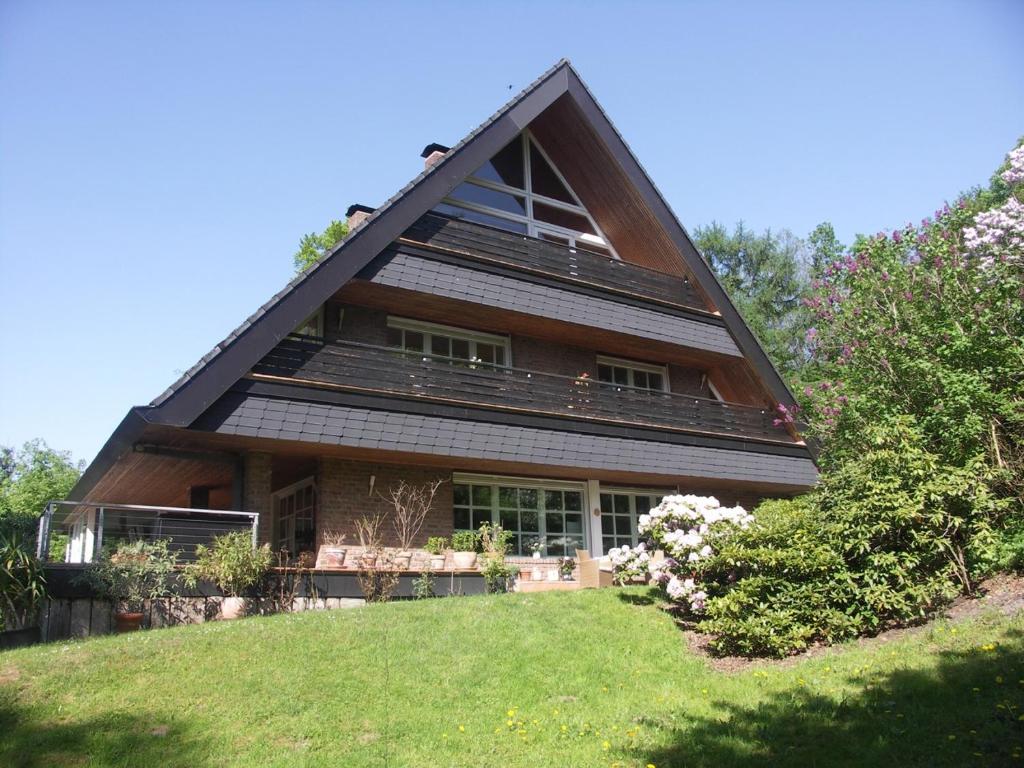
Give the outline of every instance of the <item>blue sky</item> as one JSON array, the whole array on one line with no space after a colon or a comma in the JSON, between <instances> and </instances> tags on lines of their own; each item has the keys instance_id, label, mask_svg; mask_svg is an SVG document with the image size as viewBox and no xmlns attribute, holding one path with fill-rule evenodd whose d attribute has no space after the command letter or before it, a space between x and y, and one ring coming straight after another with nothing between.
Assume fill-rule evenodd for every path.
<instances>
[{"instance_id":1,"label":"blue sky","mask_svg":"<svg viewBox=\"0 0 1024 768\"><path fill-rule=\"evenodd\" d=\"M377 206L418 172L420 149L430 141L452 144L562 56L571 59L687 227L716 221L807 232L820 221L831 220L844 240L919 219L959 191L986 180L1024 129L1024 2L815 3L376 3L278 2L89 3L5 0L0 6L0 441L11 445L38 436L80 458L91 458L131 405L148 402L290 278L292 254L302 233L321 229L354 201Z\"/></svg>"}]
</instances>

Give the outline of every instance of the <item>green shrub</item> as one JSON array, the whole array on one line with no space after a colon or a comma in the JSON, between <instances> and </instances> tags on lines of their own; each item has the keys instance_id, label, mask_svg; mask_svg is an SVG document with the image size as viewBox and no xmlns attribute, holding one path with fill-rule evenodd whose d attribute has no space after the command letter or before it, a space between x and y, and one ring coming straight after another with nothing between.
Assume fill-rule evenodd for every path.
<instances>
[{"instance_id":1,"label":"green shrub","mask_svg":"<svg viewBox=\"0 0 1024 768\"><path fill-rule=\"evenodd\" d=\"M177 554L169 551L167 539L151 542L136 540L119 544L113 553L104 555L84 572L84 580L121 610L129 612L143 611L145 601L169 596L172 590L171 578L177 559Z\"/></svg>"},{"instance_id":2,"label":"green shrub","mask_svg":"<svg viewBox=\"0 0 1024 768\"><path fill-rule=\"evenodd\" d=\"M700 574L709 597L701 629L715 634L714 646L721 652L779 656L798 651L815 642L834 642L925 617L957 595L974 587L977 578L992 569L1000 550L992 528L1006 502L997 501L988 487L981 458L964 467L947 465L925 449L911 418L904 418L867 428L871 449L825 474L819 489L796 500L767 502L756 508L754 525L716 544L716 555L700 565Z\"/></svg>"},{"instance_id":3,"label":"green shrub","mask_svg":"<svg viewBox=\"0 0 1024 768\"><path fill-rule=\"evenodd\" d=\"M447 547L448 543L447 539L444 537L429 537L426 543L425 550L432 555L439 555L443 553Z\"/></svg>"},{"instance_id":4,"label":"green shrub","mask_svg":"<svg viewBox=\"0 0 1024 768\"><path fill-rule=\"evenodd\" d=\"M35 556L32 550L34 542L14 534L0 534L0 629L19 629L29 626L34 619L40 605L46 597L46 582L42 564Z\"/></svg>"},{"instance_id":5,"label":"green shrub","mask_svg":"<svg viewBox=\"0 0 1024 768\"><path fill-rule=\"evenodd\" d=\"M501 593L508 592L514 578L518 573L518 567L505 562L505 556L512 541L512 532L504 530L501 526L495 526L485 523L480 526L478 540L483 551L481 556L482 564L480 569L485 581L487 592L492 593Z\"/></svg>"},{"instance_id":6,"label":"green shrub","mask_svg":"<svg viewBox=\"0 0 1024 768\"><path fill-rule=\"evenodd\" d=\"M244 532L234 532L215 537L211 546L198 545L196 549L196 561L185 569L184 580L193 589L200 580L210 580L219 587L226 597L238 597L245 591L259 584L271 565L272 555L269 546L254 547L251 534Z\"/></svg>"},{"instance_id":7,"label":"green shrub","mask_svg":"<svg viewBox=\"0 0 1024 768\"><path fill-rule=\"evenodd\" d=\"M477 533L473 531L456 531L451 538L451 543L453 551L466 552L477 551L479 543L479 537Z\"/></svg>"}]
</instances>

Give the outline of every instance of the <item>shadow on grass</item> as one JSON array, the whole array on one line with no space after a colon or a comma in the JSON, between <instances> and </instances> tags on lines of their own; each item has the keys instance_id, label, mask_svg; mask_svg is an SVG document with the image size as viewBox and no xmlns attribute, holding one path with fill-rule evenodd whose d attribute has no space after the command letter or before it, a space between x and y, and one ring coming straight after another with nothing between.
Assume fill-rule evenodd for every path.
<instances>
[{"instance_id":1,"label":"shadow on grass","mask_svg":"<svg viewBox=\"0 0 1024 768\"><path fill-rule=\"evenodd\" d=\"M830 679L829 673L814 671L814 677L756 704L733 701L716 701L717 715L700 718L682 711L669 721L656 724L673 732L672 746L646 755L643 760L662 768L673 766L944 766L995 766L1024 764L1024 710L1024 640L1019 630L1006 633L994 650L973 649L966 652L945 652L936 666L928 670L898 670L883 674L864 669L862 674ZM829 695L828 689L843 682L856 685L855 693Z\"/></svg>"},{"instance_id":2,"label":"shadow on grass","mask_svg":"<svg viewBox=\"0 0 1024 768\"><path fill-rule=\"evenodd\" d=\"M195 728L189 728L187 733L182 733L180 726L169 725L156 720L120 713L63 723L54 707L49 719L37 712L29 713L7 698L0 698L0 765L16 768L39 768L54 766L206 766L217 753L217 747L204 735L198 735Z\"/></svg>"},{"instance_id":3,"label":"shadow on grass","mask_svg":"<svg viewBox=\"0 0 1024 768\"><path fill-rule=\"evenodd\" d=\"M657 589L651 588L641 593L618 590L617 595L620 600L631 605L642 606L653 606L661 604L664 600Z\"/></svg>"}]
</instances>

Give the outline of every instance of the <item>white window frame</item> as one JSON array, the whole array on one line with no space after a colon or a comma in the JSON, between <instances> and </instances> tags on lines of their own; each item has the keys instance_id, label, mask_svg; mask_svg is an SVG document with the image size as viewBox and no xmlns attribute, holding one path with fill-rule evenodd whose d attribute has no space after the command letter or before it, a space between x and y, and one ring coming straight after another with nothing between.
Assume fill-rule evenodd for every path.
<instances>
[{"instance_id":1,"label":"white window frame","mask_svg":"<svg viewBox=\"0 0 1024 768\"><path fill-rule=\"evenodd\" d=\"M638 527L638 521L639 515L636 509L636 497L641 496L653 498L677 494L677 489L660 489L617 487L605 487L601 486L597 506L601 513L601 540L596 549L603 556L607 554L604 550L604 538L609 537L614 539L623 538L613 532L604 531L605 513L601 509L600 496L605 494L627 496L629 500L629 514L632 530L630 546L636 546L639 540ZM612 516L622 516L614 512L614 499Z\"/></svg>"},{"instance_id":2,"label":"white window frame","mask_svg":"<svg viewBox=\"0 0 1024 768\"><path fill-rule=\"evenodd\" d=\"M547 491L579 492L581 497L582 542L579 548L589 550L591 538L590 507L586 481L571 481L462 473L452 473L452 486L463 484L491 487L491 525L500 525L499 487L513 487L519 489L534 489L540 492ZM538 526L537 537L542 541L546 541L547 535L544 504L538 501ZM566 556L575 558L575 552L567 552ZM468 530L452 526L454 531ZM547 556L545 544L543 555ZM525 556L525 551L523 555L511 554L513 556ZM454 503L452 510L454 523Z\"/></svg>"},{"instance_id":3,"label":"white window frame","mask_svg":"<svg viewBox=\"0 0 1024 768\"><path fill-rule=\"evenodd\" d=\"M671 391L667 366L663 365L657 365L624 359L600 355L597 358L597 366L604 365L628 369L629 385L623 385L612 382L605 382L597 378L597 383L601 385L621 387L625 386L640 391L667 392ZM634 386L634 371L658 374L662 377L662 386L660 390L653 390L649 388L638 388Z\"/></svg>"},{"instance_id":4,"label":"white window frame","mask_svg":"<svg viewBox=\"0 0 1024 768\"><path fill-rule=\"evenodd\" d=\"M498 368L512 367L510 335L493 334L395 316L388 316L386 323L388 328L412 331L424 334L425 340L423 354L433 358L429 337L434 334L465 341L470 344L471 359L476 357L476 346L478 342L501 347L504 351L505 362L501 365L492 364Z\"/></svg>"},{"instance_id":5,"label":"white window frame","mask_svg":"<svg viewBox=\"0 0 1024 768\"><path fill-rule=\"evenodd\" d=\"M580 202L579 198L538 140L527 129L520 133L523 157L525 190L495 181L468 176L461 183L467 183L525 199L526 215L505 211L481 204L460 200L447 196L442 200L443 204L462 208L491 216L524 224L530 237L540 237L540 233L550 233L569 239L569 247L587 249L588 242L609 252L614 259L621 260L611 243L588 211ZM529 149L531 142L574 200L575 204L568 203L533 192ZM534 201L585 217L598 235L596 236L534 219L533 209Z\"/></svg>"},{"instance_id":6,"label":"white window frame","mask_svg":"<svg viewBox=\"0 0 1024 768\"><path fill-rule=\"evenodd\" d=\"M318 500L318 489L315 476L311 475L296 482L275 491L271 495L271 499L273 518L273 524L271 536L275 550L279 550L289 546L295 548L295 535L294 524L288 537L291 541L285 542L278 538L277 533L278 526L280 522L279 517L278 502L282 499L308 487L313 489L312 522L315 546ZM299 553L289 550L294 557Z\"/></svg>"}]
</instances>

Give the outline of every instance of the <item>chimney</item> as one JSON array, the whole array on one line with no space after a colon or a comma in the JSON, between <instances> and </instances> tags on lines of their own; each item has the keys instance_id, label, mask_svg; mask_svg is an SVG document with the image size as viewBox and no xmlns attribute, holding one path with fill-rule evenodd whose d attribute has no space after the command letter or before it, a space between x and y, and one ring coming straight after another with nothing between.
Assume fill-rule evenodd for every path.
<instances>
[{"instance_id":1,"label":"chimney","mask_svg":"<svg viewBox=\"0 0 1024 768\"><path fill-rule=\"evenodd\" d=\"M376 209L371 207L359 204L352 204L346 211L348 231L351 232L373 213Z\"/></svg>"},{"instance_id":2,"label":"chimney","mask_svg":"<svg viewBox=\"0 0 1024 768\"><path fill-rule=\"evenodd\" d=\"M451 148L437 143L431 143L426 146L420 155L425 161L425 168L430 168L440 160Z\"/></svg>"}]
</instances>

